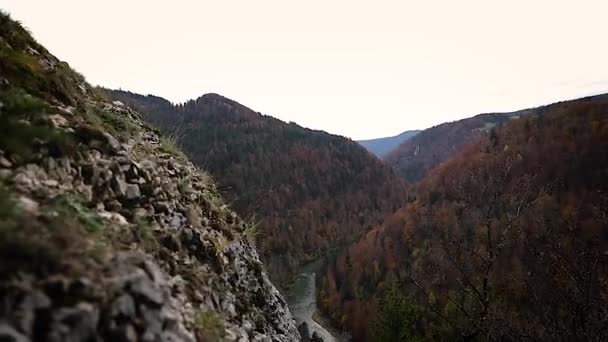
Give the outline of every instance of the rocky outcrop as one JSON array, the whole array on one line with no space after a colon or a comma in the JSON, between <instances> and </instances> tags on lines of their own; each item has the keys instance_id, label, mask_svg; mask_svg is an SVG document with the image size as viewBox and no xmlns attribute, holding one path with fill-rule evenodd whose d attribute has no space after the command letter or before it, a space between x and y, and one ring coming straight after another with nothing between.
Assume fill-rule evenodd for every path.
<instances>
[{"instance_id":1,"label":"rocky outcrop","mask_svg":"<svg viewBox=\"0 0 608 342\"><path fill-rule=\"evenodd\" d=\"M298 330L300 334L302 339L300 340L303 342L322 342L324 341L315 330L312 335L313 336L311 336L308 325L306 322L304 322L298 326Z\"/></svg>"},{"instance_id":2,"label":"rocky outcrop","mask_svg":"<svg viewBox=\"0 0 608 342\"><path fill-rule=\"evenodd\" d=\"M20 26L2 13L0 20L0 63L2 67L0 95L0 123L6 133L0 140L0 254L4 264L0 266L0 340L19 341L97 341L292 341L299 340L299 335L285 301L267 277L256 251L247 237L251 228L224 204L210 176L192 165L174 145L142 122L138 113L103 98L78 75L36 43Z\"/></svg>"}]
</instances>

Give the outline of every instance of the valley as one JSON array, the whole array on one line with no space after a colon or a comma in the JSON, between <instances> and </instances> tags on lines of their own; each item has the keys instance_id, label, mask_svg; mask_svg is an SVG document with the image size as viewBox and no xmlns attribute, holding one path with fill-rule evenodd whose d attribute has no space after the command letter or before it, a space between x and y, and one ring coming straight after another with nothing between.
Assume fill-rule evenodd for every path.
<instances>
[{"instance_id":1,"label":"valley","mask_svg":"<svg viewBox=\"0 0 608 342\"><path fill-rule=\"evenodd\" d=\"M466 118L416 130L430 109L448 109L468 101L491 102L483 91L470 97L436 95L434 78L421 83L416 73L380 72L378 61L368 71L360 70L361 63L337 54L347 84L315 97L311 94L324 85L316 56L297 46L287 56L307 56L306 63L290 65L289 70L310 67L310 79L316 82L303 88L307 103L294 101L292 114L313 122L322 118L328 127L374 131L403 132L394 136L358 141L262 113L224 95L202 92L166 67L203 58L191 53L195 47L210 45L209 60L226 49L235 68L251 62L232 50L243 31L217 42L202 33L200 41L183 43L188 29L173 35L155 34L144 44L132 37L115 55L131 54L153 41L157 53L153 69L180 94L198 94L184 101L93 84L37 41L25 26L5 12L0 12L0 331L0 341L246 342L559 341L608 341L608 94L593 95L514 111L473 113ZM414 87L383 92L368 103L354 94L377 75L409 75L417 79ZM241 75L209 74L225 90L232 77L243 76L251 88L275 83ZM402 113L385 105L410 102L420 113ZM271 97L278 105L293 99L277 93ZM388 76L367 89L394 83ZM267 48L258 61L275 56L275 50ZM333 49L345 42L337 38L327 44ZM246 98L257 104L264 92ZM230 25L245 19L230 14ZM399 127L402 114L411 127ZM497 104L507 96L500 88ZM368 39L358 32L352 41ZM434 90L426 97L419 95L427 88ZM393 113L391 121L379 114ZM112 61L106 55L98 64Z\"/></svg>"},{"instance_id":2,"label":"valley","mask_svg":"<svg viewBox=\"0 0 608 342\"><path fill-rule=\"evenodd\" d=\"M438 247L432 247L436 238L430 235L430 231L438 230L440 236L447 233L442 229L462 229L466 231L466 228L449 228L443 223L447 218L436 215L455 215L451 220L470 222L478 222L480 214L488 216L485 228L504 225L508 227L523 224L523 217L513 218L513 201L531 206L538 201L538 193L555 187L549 183L542 183L543 173L537 170L528 169L537 163L548 166L548 161L538 161L534 158L541 158L537 151L551 147L552 140L530 140L534 137L558 134L557 130L547 134L546 130L565 125L573 125L571 129L577 132L589 132L595 141L603 141L598 135L603 133L602 128L582 128L575 125L586 125L597 121L596 127L603 127L604 123L602 111L606 102L604 95L510 113L498 114L484 114L452 123L448 123L419 132L397 146L393 152L387 154L385 159L388 164L392 163L396 169L400 173L409 181L410 185L404 185L400 197L395 193L397 200L386 201L387 207L381 210L382 214L374 221L364 220L365 224L352 231L355 235L348 235L350 239L344 240L332 238L318 241L319 245L308 245L313 249L323 245L324 250L314 254L307 253L309 257L292 259L291 267L298 267L315 258L329 256L332 251L343 251L332 253L328 263L323 267L324 273L308 272L286 272L273 266L284 257L276 253L269 253L265 248L275 240L266 239L260 246L273 279L281 279L294 282L288 297L298 323L306 321L311 331L319 329L321 334L328 335L327 331L321 327L311 317L317 308L341 329L351 332L355 341L365 341L369 333L369 317L373 317L383 308L377 306L390 284L397 282L399 290L406 289L417 297L408 299L417 310L447 310L428 306L424 301L424 291L433 291L437 297L443 294L422 281L428 281L433 285L432 276L427 274L428 270L445 266L445 260L434 261L436 257L444 258L439 251L421 254L424 248L445 248L445 243L454 244L456 255L446 254L447 262L455 263L456 269L462 269L460 263L465 263L469 269L478 262L486 262L482 252L468 252L470 248L494 255L498 254L492 246L505 244L507 237L500 235L491 238L490 245L474 246L475 240L459 241L462 237L457 233L447 241L438 240ZM238 126L262 116L244 109L246 116L233 109L240 106L215 95L208 101L206 96L196 102L201 104L196 112L186 109L185 113L164 101L166 109L150 109L147 98L138 95L118 92L114 94L115 98L131 104L148 114L152 123L156 120L167 120L162 117L179 117L180 126L186 130L200 127L187 113L197 113L202 116L198 119L208 125L204 131L213 131L214 122L220 118L224 120L226 116L233 119L232 130L216 135L208 144L215 149L216 159L210 163L225 165L222 169L211 168L214 176L218 177L220 184L226 181L225 172L234 166L235 159L219 161L222 156L222 149L217 149L218 144L226 144L226 151L238 151L243 148L238 137L231 141L220 137L238 132ZM420 322L435 326L444 326L442 334L459 334L463 336L469 334L477 334L487 328L478 326L480 323L474 321L461 327L449 322L462 318L445 318L443 323L430 320L442 320L430 314L434 318L416 319ZM264 200L258 204L263 208L252 209L260 220L260 228L265 235L265 229L271 229L267 224L268 217L276 217L278 207L267 207L263 210ZM184 134L181 139L186 151L195 160L200 160L198 154L209 149L198 143L196 145L197 149L187 148L193 144L187 140L193 136L192 132ZM469 285L464 285L462 290L488 295L489 287L499 285L475 285L471 279ZM317 175L306 180L326 179L327 189L342 189L346 183L333 183L340 178L321 178ZM251 170L243 169L241 182L247 184L249 177L254 177L259 172L253 164L248 164ZM240 199L242 192L250 188L244 185L230 187L231 197ZM311 193L311 200L317 201L322 206L329 205L328 198L320 194ZM358 210L380 209L370 200L358 203ZM573 140L577 143L584 144L581 148L589 148L596 153L601 150L600 145L590 145L582 140ZM306 240L308 235L303 235L302 238L292 235L289 243L296 246L301 241ZM261 139L255 125L246 132L252 138ZM348 209L350 198L345 197L339 201L349 214L354 209ZM439 333L438 331L416 330L409 333L426 335ZM287 172L298 173L298 164L288 164ZM461 297L461 300L477 300L485 304L487 297L471 298ZM229 112L216 116L221 102L221 108L233 108ZM576 116L585 117L584 115L592 115L588 122L577 121ZM323 230L331 226L330 222L323 223L319 221L319 229ZM518 174L500 173L517 166ZM460 308L468 315L472 315L466 310L488 310L485 306L481 309L471 308ZM297 230L307 226L303 221L291 227ZM296 253L288 247L284 253L292 258ZM235 207L243 215L248 215L241 204ZM495 267L486 263L488 278ZM298 198L298 192L303 190L292 189L293 199ZM310 218L317 219L321 212L311 212ZM278 186L293 186L295 183L274 183ZM403 184L391 177L389 171L388 178L395 184ZM559 153L551 153L557 162L561 158ZM274 167L272 162L263 162L263 167ZM422 267L421 262L429 262L427 258L435 263ZM274 135L272 139L278 142L282 139L281 135ZM474 272L474 268L459 276L472 277L468 272ZM463 259L469 256L465 253L473 253L473 260ZM205 121L204 117L211 114L214 119ZM597 157L595 167L603 168ZM517 236L508 236L509 241L516 241ZM530 164L517 164L518 160L523 160ZM339 159L332 158L328 163L336 163ZM259 151L253 153L265 153L261 144ZM424 275L417 275L413 270L419 270ZM271 234L272 238L275 239L281 235ZM379 163L373 159L367 159L374 164ZM269 175L275 174L273 169L269 169ZM448 281L444 286L455 286ZM503 179L512 183L499 183ZM332 237L323 232L320 236ZM345 233L336 231L338 237ZM301 128L292 126L289 128L298 130ZM466 174L474 178L468 181ZM566 182L571 182L566 178L559 178ZM315 147L320 149L324 148L322 144ZM520 323L508 322L503 324L520 324ZM175 125L164 130L175 129ZM560 169L553 166L552 170L556 171ZM529 189L522 193L522 187ZM594 201L602 200L600 195ZM361 206L362 203L366 203L369 207ZM336 213L328 214L329 219ZM252 197L245 201L251 203ZM411 190L405 191L411 184ZM446 268L443 274L449 274ZM448 301L455 300L447 296ZM310 153L317 153L312 148ZM256 154L249 154L249 159ZM233 184L235 180L227 180ZM497 196L513 196L497 198ZM519 211L517 215L525 215ZM288 174L286 179L293 177ZM196 135L205 134L202 131ZM562 156L567 159L567 153ZM534 329L528 326L524 329ZM477 326L472 329L469 325ZM597 175L590 178L597 179ZM451 214L449 210L456 210ZM531 141L536 141L531 146ZM280 125L279 121L273 121Z\"/></svg>"},{"instance_id":3,"label":"valley","mask_svg":"<svg viewBox=\"0 0 608 342\"><path fill-rule=\"evenodd\" d=\"M143 112L144 118L170 136L176 134L176 142L199 165L207 165L241 215L256 217L259 223L256 243L274 280L281 285L298 324L306 322L311 334L315 331L326 340L336 340L335 336L312 318L317 313L340 331L347 331L354 341L367 341L372 336L404 334L413 338L433 340L437 338L464 339L498 329L496 334L531 334L556 336L566 332L548 328L554 324L568 324L559 316L526 322L505 317L492 310L508 311L492 294L497 290L505 298L518 298L519 291L542 291L542 286L516 272L527 267L556 267L537 257L541 253L553 253L554 260L566 260L572 256L554 251L554 246L542 242L543 237L529 216L542 208L538 202L550 199L563 211L572 206L560 198L564 193L574 199L581 195L590 207L578 206L576 210L597 212L576 226L594 235L573 237L559 231L559 223L552 231L562 242L572 238L572 254L587 245L597 258L603 241L598 230L605 193L597 177L606 169L599 154L604 142L606 96L602 95L508 113L484 114L407 134L381 162L347 140L266 117L219 95L211 94L182 105L174 105L161 98L114 91L110 96ZM288 196L275 199L271 189L263 196L249 193L261 184L269 189L282 188ZM589 273L587 280L598 286L594 298L601 298L602 273ZM593 302L592 324L602 324L600 302ZM278 149L294 160L272 160L265 157ZM518 277L518 284L503 284L500 273ZM546 282L563 282L562 274L541 275ZM579 176L588 172L595 186L579 184ZM566 134L560 141L572 144L559 147L555 140L538 138ZM574 148L588 152L574 159L566 152ZM307 263L320 258L325 261L311 269ZM352 163L344 174L342 157ZM318 154L326 156L328 144L331 157L319 160ZM302 140L292 140L291 134L307 136ZM565 159L575 172L558 163ZM602 336L596 325L586 327ZM308 150L307 154L294 153L295 149ZM524 314L532 316L538 314L532 309ZM301 186L303 181L320 187ZM569 192L572 186L584 192ZM587 138L571 135L584 132ZM577 287L579 279L567 286ZM429 270L438 270L443 279ZM552 213L544 219L553 222ZM392 336L377 339L393 341ZM566 220L581 220L575 215ZM561 183L549 181L555 176ZM322 175L317 168L324 164ZM354 192L342 197L343 191Z\"/></svg>"},{"instance_id":4,"label":"valley","mask_svg":"<svg viewBox=\"0 0 608 342\"><path fill-rule=\"evenodd\" d=\"M295 277L294 270L305 264L346 246L373 226L381 223L384 217L407 201L407 184L389 168L358 144L349 139L324 132L311 130L264 115L217 94L208 94L182 104L174 105L161 97L108 90L107 94L113 99L131 106L142 113L145 120L159 129L197 165L206 169L219 185L230 204L241 216L251 220L256 226L256 244L273 280L282 286Z\"/></svg>"}]
</instances>

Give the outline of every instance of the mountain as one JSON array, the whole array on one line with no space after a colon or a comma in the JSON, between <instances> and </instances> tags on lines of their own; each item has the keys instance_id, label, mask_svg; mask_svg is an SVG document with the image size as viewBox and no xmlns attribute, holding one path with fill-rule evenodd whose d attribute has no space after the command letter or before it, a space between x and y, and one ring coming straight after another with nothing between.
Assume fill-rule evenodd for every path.
<instances>
[{"instance_id":1,"label":"mountain","mask_svg":"<svg viewBox=\"0 0 608 342\"><path fill-rule=\"evenodd\" d=\"M476 141L458 150L447 160L433 169L420 181L410 202L331 261L321 285L320 303L336 324L352 331L355 341L391 340L396 336L404 340L577 340L598 341L607 340L608 312L608 234L608 94L559 103L530 110L527 115L512 119Z\"/></svg>"},{"instance_id":2,"label":"mountain","mask_svg":"<svg viewBox=\"0 0 608 342\"><path fill-rule=\"evenodd\" d=\"M384 156L384 160L409 182L414 183L422 179L429 171L449 158L456 153L464 146L477 140L488 133L496 126L527 113L525 110L520 112L506 113L482 114L470 118L438 125L420 132L408 140L402 143Z\"/></svg>"},{"instance_id":3,"label":"mountain","mask_svg":"<svg viewBox=\"0 0 608 342\"><path fill-rule=\"evenodd\" d=\"M404 142L410 139L420 132L420 130L409 130L395 136L365 140L356 141L363 146L369 151L377 156L377 157L382 158L398 146Z\"/></svg>"},{"instance_id":4,"label":"mountain","mask_svg":"<svg viewBox=\"0 0 608 342\"><path fill-rule=\"evenodd\" d=\"M216 179L231 206L237 213L258 223L257 245L273 279L283 283L289 281L300 265L318 258L349 244L381 221L406 201L406 184L392 170L352 140L322 132L308 129L258 113L234 101L216 94L209 94L176 106L156 96L145 96L123 91L109 91L112 97L142 112L145 119L181 146L194 163L203 167Z\"/></svg>"},{"instance_id":5,"label":"mountain","mask_svg":"<svg viewBox=\"0 0 608 342\"><path fill-rule=\"evenodd\" d=\"M0 341L221 341L225 340L296 341L300 338L284 299L270 281L248 236L252 227L226 206L213 181L205 172L195 167L178 151L141 120L140 114L118 103L111 102L66 63L58 60L32 38L19 23L0 13L0 226Z\"/></svg>"}]
</instances>

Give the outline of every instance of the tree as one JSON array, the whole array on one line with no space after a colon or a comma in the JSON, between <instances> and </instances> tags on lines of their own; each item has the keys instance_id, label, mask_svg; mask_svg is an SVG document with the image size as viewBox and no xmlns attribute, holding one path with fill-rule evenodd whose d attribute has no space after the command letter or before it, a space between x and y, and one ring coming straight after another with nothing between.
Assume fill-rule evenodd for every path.
<instances>
[{"instance_id":1,"label":"tree","mask_svg":"<svg viewBox=\"0 0 608 342\"><path fill-rule=\"evenodd\" d=\"M412 300L402 293L401 287L399 282L395 280L389 280L387 288L383 296L379 301L378 310L375 319L371 322L369 340L379 342L390 342L413 341L418 340L420 336L416 328L416 323L422 319L422 312L420 308L414 304Z\"/></svg>"},{"instance_id":2,"label":"tree","mask_svg":"<svg viewBox=\"0 0 608 342\"><path fill-rule=\"evenodd\" d=\"M472 340L483 334L502 332L513 327L503 319L497 306L502 300L498 295L498 283L510 252L507 247L516 244L521 227L520 217L536 200L529 190L535 176L518 174L512 158L497 158L493 164L486 161L496 155L487 154L478 165L474 160L467 171L443 178L444 185L442 202L425 208L423 215L428 231L433 232L434 240L430 242L431 252L426 262L411 270L410 278L428 300L443 288L442 300L429 302L427 307L452 327L454 335L465 341ZM441 275L441 279L436 279L430 272Z\"/></svg>"}]
</instances>

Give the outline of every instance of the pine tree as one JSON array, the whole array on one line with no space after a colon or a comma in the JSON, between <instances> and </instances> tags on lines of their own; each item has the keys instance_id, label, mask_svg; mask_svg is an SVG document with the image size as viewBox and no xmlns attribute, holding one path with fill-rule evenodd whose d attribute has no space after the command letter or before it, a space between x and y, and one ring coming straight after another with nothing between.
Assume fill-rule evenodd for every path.
<instances>
[{"instance_id":1,"label":"pine tree","mask_svg":"<svg viewBox=\"0 0 608 342\"><path fill-rule=\"evenodd\" d=\"M419 334L416 329L416 324L422 317L422 312L420 308L416 306L409 297L402 293L400 283L394 280L390 280L383 296L379 302L378 311L376 317L370 326L370 333L369 340L379 342L392 342L415 341L419 340Z\"/></svg>"}]
</instances>

